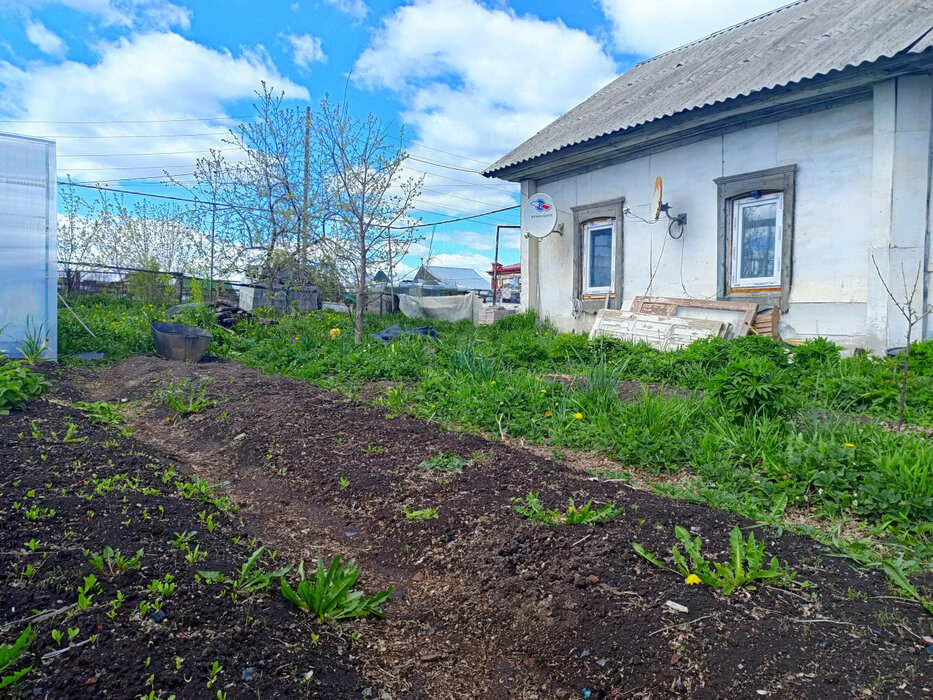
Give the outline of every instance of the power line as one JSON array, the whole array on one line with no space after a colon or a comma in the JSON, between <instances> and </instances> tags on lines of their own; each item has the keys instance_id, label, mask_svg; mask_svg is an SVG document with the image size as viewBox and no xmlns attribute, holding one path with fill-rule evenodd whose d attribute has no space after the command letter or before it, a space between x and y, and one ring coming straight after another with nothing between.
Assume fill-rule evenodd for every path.
<instances>
[{"instance_id":1,"label":"power line","mask_svg":"<svg viewBox=\"0 0 933 700\"><path fill-rule=\"evenodd\" d=\"M58 180L57 184L65 186L71 186L109 192L123 194L185 202L195 203L203 205L215 205L228 208L266 212L265 209L243 205L235 205L224 203L169 195L148 193L129 190L103 187L96 185ZM394 230L405 230L445 224L485 217L519 208L520 204L499 209L430 223L414 224L410 226L389 226L388 228ZM423 212L441 215L444 215L436 212Z\"/></svg>"},{"instance_id":2,"label":"power line","mask_svg":"<svg viewBox=\"0 0 933 700\"><path fill-rule=\"evenodd\" d=\"M75 158L84 157L88 158L113 157L140 157L158 155L195 154L196 153L205 153L204 149L195 150L164 152L128 153L78 154L57 155L58 158ZM226 151L241 150L235 147L229 148L211 149L215 151Z\"/></svg>"},{"instance_id":3,"label":"power line","mask_svg":"<svg viewBox=\"0 0 933 700\"><path fill-rule=\"evenodd\" d=\"M122 139L157 138L182 138L208 136L222 136L229 135L229 131L223 132L210 132L183 134L171 133L173 134L134 134L112 135L45 135L25 134L19 134L12 132L6 132L12 135L28 138L57 139L65 140L74 139Z\"/></svg>"},{"instance_id":4,"label":"power line","mask_svg":"<svg viewBox=\"0 0 933 700\"><path fill-rule=\"evenodd\" d=\"M418 162L436 166L437 167L442 167L454 170L476 174L482 174L482 171L467 168L447 163L423 159L409 154L408 158Z\"/></svg>"},{"instance_id":5,"label":"power line","mask_svg":"<svg viewBox=\"0 0 933 700\"><path fill-rule=\"evenodd\" d=\"M189 118L161 119L157 120L74 120L64 121L42 120L22 120L20 119L0 120L0 123L46 124L137 124L160 123L186 122L193 121L216 121L242 119L250 119L254 117L250 116L219 116L217 117Z\"/></svg>"},{"instance_id":6,"label":"power line","mask_svg":"<svg viewBox=\"0 0 933 700\"><path fill-rule=\"evenodd\" d=\"M389 228L403 230L433 226L479 218L511 210L520 208L520 204L483 213L434 222L424 223L402 227L391 227Z\"/></svg>"},{"instance_id":7,"label":"power line","mask_svg":"<svg viewBox=\"0 0 933 700\"><path fill-rule=\"evenodd\" d=\"M488 161L477 159L461 154L459 154L429 146L421 142L412 140L408 142L414 146L427 149L433 151L476 162L485 165L489 165Z\"/></svg>"}]
</instances>

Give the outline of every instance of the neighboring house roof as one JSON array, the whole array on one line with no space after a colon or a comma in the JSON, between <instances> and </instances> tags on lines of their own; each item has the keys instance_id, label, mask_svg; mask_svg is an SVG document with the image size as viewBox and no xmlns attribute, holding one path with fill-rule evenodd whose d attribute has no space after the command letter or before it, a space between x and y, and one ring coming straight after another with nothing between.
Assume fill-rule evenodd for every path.
<instances>
[{"instance_id":1,"label":"neighboring house roof","mask_svg":"<svg viewBox=\"0 0 933 700\"><path fill-rule=\"evenodd\" d=\"M500 265L498 269L498 275L515 274L521 272L521 266L520 262L515 264L504 266ZM491 269L485 273L491 276L494 274L494 270Z\"/></svg>"},{"instance_id":2,"label":"neighboring house roof","mask_svg":"<svg viewBox=\"0 0 933 700\"><path fill-rule=\"evenodd\" d=\"M933 0L801 0L636 65L617 79L537 133L485 170L487 176L567 147L640 126L676 114L779 87L897 55L918 54L933 48Z\"/></svg>"},{"instance_id":3,"label":"neighboring house roof","mask_svg":"<svg viewBox=\"0 0 933 700\"><path fill-rule=\"evenodd\" d=\"M469 289L490 289L490 282L484 278L471 268L461 268L424 265L418 272L415 277L417 280L424 270L431 276L441 282L462 287Z\"/></svg>"}]
</instances>

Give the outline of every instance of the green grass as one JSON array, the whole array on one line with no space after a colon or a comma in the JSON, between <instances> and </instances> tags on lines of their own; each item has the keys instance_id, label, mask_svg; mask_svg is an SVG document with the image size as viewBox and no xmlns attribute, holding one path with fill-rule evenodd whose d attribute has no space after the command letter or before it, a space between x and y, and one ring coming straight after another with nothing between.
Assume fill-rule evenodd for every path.
<instances>
[{"instance_id":1,"label":"green grass","mask_svg":"<svg viewBox=\"0 0 933 700\"><path fill-rule=\"evenodd\" d=\"M364 343L355 346L349 315L326 311L289 315L266 312L278 325L240 323L231 334L217 330L208 352L270 372L306 380L353 395L364 383L388 379L398 384L374 400L389 409L455 425L464 430L516 437L551 446L595 450L654 474L680 472L690 475L686 486L661 487L666 493L779 524L786 508L799 508L839 523L851 518L893 548L909 548L914 560L933 561L933 446L919 434L895 434L873 420L851 420L852 415L889 420L896 418L901 361L869 355L843 359L835 346L819 338L793 350L763 337L701 340L682 350L666 353L641 345L561 333L529 313L476 329L468 322L420 321L399 316L366 317ZM99 338L95 342L65 309L59 317L61 354L98 349L114 359L153 350L148 321L163 319L163 307L104 297L85 297L74 307ZM906 421L923 426L933 426L933 342L913 346ZM429 323L440 331L440 340L410 336L387 345L367 335L396 323L411 326ZM677 396L648 393L627 402L618 398L619 381L656 382L683 390ZM586 379L570 386L547 379L550 374L577 375Z\"/></svg>"}]
</instances>

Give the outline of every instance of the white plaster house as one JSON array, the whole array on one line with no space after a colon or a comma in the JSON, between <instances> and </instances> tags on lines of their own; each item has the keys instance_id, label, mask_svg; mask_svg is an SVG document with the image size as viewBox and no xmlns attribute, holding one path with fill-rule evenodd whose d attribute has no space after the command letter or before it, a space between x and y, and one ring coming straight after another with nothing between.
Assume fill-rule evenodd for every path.
<instances>
[{"instance_id":1,"label":"white plaster house","mask_svg":"<svg viewBox=\"0 0 933 700\"><path fill-rule=\"evenodd\" d=\"M535 191L551 195L558 210L558 230L543 239L522 239L522 304L550 318L565 330L587 331L609 294L609 307L627 309L636 295L758 301L760 309L780 306L788 337L825 336L850 349L860 347L878 351L904 344L905 323L887 296L872 259L894 290L904 290L902 268L911 284L919 266L923 273L917 306L933 303L931 246L933 139L933 0L802 0L639 64L490 166L483 174L521 183L523 205ZM670 215L687 214L687 225L672 224L664 213L654 224L653 190L656 176L662 176ZM921 336L933 338L933 319L926 319Z\"/></svg>"}]
</instances>

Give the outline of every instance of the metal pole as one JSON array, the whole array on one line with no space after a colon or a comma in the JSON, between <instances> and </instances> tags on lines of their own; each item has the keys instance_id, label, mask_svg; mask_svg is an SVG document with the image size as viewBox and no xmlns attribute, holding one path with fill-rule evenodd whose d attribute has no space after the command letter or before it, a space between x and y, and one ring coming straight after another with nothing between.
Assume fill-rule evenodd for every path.
<instances>
[{"instance_id":1,"label":"metal pole","mask_svg":"<svg viewBox=\"0 0 933 700\"><path fill-rule=\"evenodd\" d=\"M492 280L493 284L493 306L497 305L498 289L498 256L500 236L500 231L501 225L496 225L495 255L494 259Z\"/></svg>"},{"instance_id":2,"label":"metal pole","mask_svg":"<svg viewBox=\"0 0 933 700\"><path fill-rule=\"evenodd\" d=\"M210 280L209 297L211 301L214 301L214 266L215 244L215 228L216 208L216 204L213 204L212 209L211 241L210 268Z\"/></svg>"}]
</instances>

